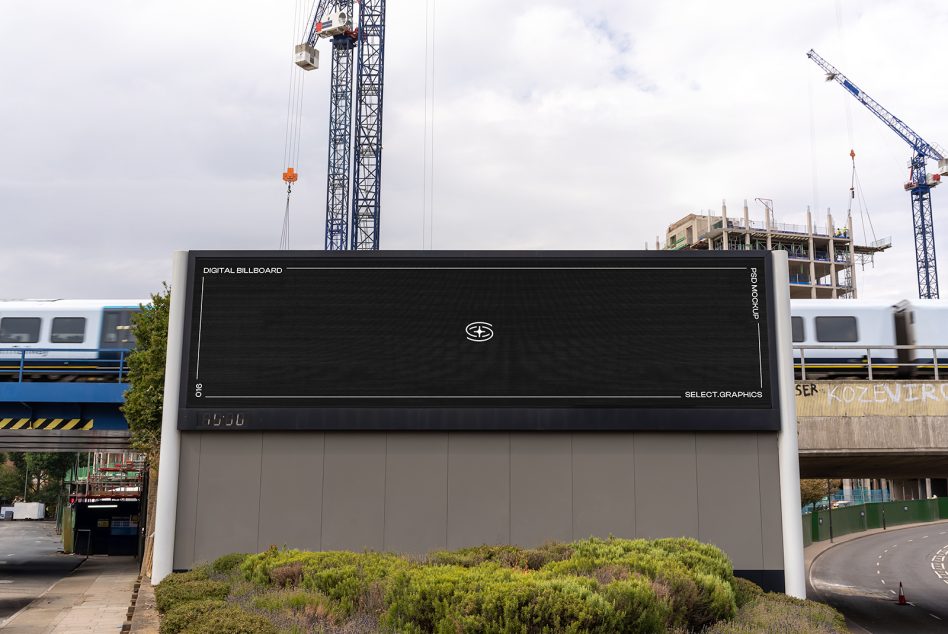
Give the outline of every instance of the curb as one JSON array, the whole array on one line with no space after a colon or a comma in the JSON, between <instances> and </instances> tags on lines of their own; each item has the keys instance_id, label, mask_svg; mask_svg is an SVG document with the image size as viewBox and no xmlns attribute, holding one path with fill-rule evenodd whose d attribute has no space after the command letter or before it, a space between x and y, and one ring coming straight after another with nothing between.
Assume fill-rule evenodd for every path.
<instances>
[{"instance_id":1,"label":"curb","mask_svg":"<svg viewBox=\"0 0 948 634\"><path fill-rule=\"evenodd\" d=\"M122 625L121 632L126 633L131 632L131 627L142 581L142 575L139 574L134 584L129 606L127 611L125 623Z\"/></svg>"}]
</instances>

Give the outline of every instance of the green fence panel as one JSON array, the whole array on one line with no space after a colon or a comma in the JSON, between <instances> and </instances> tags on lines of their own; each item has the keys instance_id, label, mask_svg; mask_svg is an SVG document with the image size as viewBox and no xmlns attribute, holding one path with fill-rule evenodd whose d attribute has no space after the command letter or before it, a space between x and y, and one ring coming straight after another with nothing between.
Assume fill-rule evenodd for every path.
<instances>
[{"instance_id":1,"label":"green fence panel","mask_svg":"<svg viewBox=\"0 0 948 634\"><path fill-rule=\"evenodd\" d=\"M939 519L948 519L948 498L940 498L936 500L938 509L938 515Z\"/></svg>"},{"instance_id":2,"label":"green fence panel","mask_svg":"<svg viewBox=\"0 0 948 634\"><path fill-rule=\"evenodd\" d=\"M837 537L856 532L913 523L929 522L941 519L948 519L948 498L924 500L908 500L865 504L830 510L825 509L802 516L805 547L816 542L830 539L830 524L832 521L832 536Z\"/></svg>"},{"instance_id":3,"label":"green fence panel","mask_svg":"<svg viewBox=\"0 0 948 634\"><path fill-rule=\"evenodd\" d=\"M864 505L866 510L866 521L867 529L876 529L884 527L882 519L883 515L882 510L882 504L878 503Z\"/></svg>"},{"instance_id":4,"label":"green fence panel","mask_svg":"<svg viewBox=\"0 0 948 634\"><path fill-rule=\"evenodd\" d=\"M882 504L885 515L885 525L890 526L911 523L931 521L938 518L938 500L903 500L884 503Z\"/></svg>"}]
</instances>

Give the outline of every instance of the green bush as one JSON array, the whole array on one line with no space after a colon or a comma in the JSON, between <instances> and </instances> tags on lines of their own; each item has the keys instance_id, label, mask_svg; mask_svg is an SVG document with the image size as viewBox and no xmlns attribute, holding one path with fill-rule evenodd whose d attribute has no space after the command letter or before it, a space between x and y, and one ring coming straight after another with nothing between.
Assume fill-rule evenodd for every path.
<instances>
[{"instance_id":1,"label":"green bush","mask_svg":"<svg viewBox=\"0 0 948 634\"><path fill-rule=\"evenodd\" d=\"M572 545L556 542L551 542L534 549L526 549L515 546L505 545L496 546L486 545L465 548L453 551L435 551L427 557L426 563L438 565L455 565L467 567L473 567L484 563L493 562L503 566L534 570L538 570L548 563L569 558L573 551Z\"/></svg>"},{"instance_id":2,"label":"green bush","mask_svg":"<svg viewBox=\"0 0 948 634\"><path fill-rule=\"evenodd\" d=\"M605 586L601 592L602 596L611 603L615 612L616 631L627 632L663 632L671 619L671 610L668 603L659 601L651 583L642 576L634 576L629 578L612 582Z\"/></svg>"},{"instance_id":3,"label":"green bush","mask_svg":"<svg viewBox=\"0 0 948 634\"><path fill-rule=\"evenodd\" d=\"M159 611L163 613L167 612L177 605L182 603L207 599L216 599L223 600L229 595L230 585L225 582L206 580L175 582L168 584L163 580L155 589L156 604Z\"/></svg>"},{"instance_id":4,"label":"green bush","mask_svg":"<svg viewBox=\"0 0 948 634\"><path fill-rule=\"evenodd\" d=\"M278 629L266 618L260 615L251 613L233 604L227 604L222 607L208 611L198 616L192 624L181 632L184 634L278 634Z\"/></svg>"},{"instance_id":5,"label":"green bush","mask_svg":"<svg viewBox=\"0 0 948 634\"><path fill-rule=\"evenodd\" d=\"M183 630L200 616L210 611L225 606L225 601L217 599L204 599L206 600L191 601L175 605L164 614L160 624L160 634L177 634Z\"/></svg>"},{"instance_id":6,"label":"green bush","mask_svg":"<svg viewBox=\"0 0 948 634\"><path fill-rule=\"evenodd\" d=\"M304 552L296 550L280 550L273 548L260 554L248 557L240 567L247 579L259 584L270 585L274 583L274 572L279 577L287 570L298 564L303 568L299 588L322 593L334 602L341 615L349 614L363 605L367 594L374 585L388 580L397 572L411 566L406 560L392 554L374 553L358 553L334 551L320 552Z\"/></svg>"},{"instance_id":7,"label":"green bush","mask_svg":"<svg viewBox=\"0 0 948 634\"><path fill-rule=\"evenodd\" d=\"M219 575L228 575L237 569L249 555L242 553L232 553L220 557L210 564L210 571Z\"/></svg>"},{"instance_id":8,"label":"green bush","mask_svg":"<svg viewBox=\"0 0 948 634\"><path fill-rule=\"evenodd\" d=\"M488 563L479 566L467 567L445 565L405 569L391 581L386 599L389 607L382 619L382 625L400 632L589 632L615 632L617 624L616 611L608 600L596 592L597 584L592 580L575 577L555 578Z\"/></svg>"},{"instance_id":9,"label":"green bush","mask_svg":"<svg viewBox=\"0 0 948 634\"><path fill-rule=\"evenodd\" d=\"M843 616L828 605L812 601L796 599L782 594L771 593L761 594L744 605L733 620L718 622L706 630L706 634L737 634L765 632L779 632L783 634L840 634L848 631Z\"/></svg>"},{"instance_id":10,"label":"green bush","mask_svg":"<svg viewBox=\"0 0 948 634\"><path fill-rule=\"evenodd\" d=\"M736 576L732 581L732 587L734 591L737 608L741 608L755 599L763 595L764 591L757 585L750 581Z\"/></svg>"}]
</instances>

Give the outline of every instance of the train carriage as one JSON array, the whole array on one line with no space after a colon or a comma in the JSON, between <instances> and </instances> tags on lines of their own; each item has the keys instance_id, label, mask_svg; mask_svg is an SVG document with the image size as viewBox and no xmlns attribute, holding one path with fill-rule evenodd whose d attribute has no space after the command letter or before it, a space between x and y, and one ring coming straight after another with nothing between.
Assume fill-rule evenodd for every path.
<instances>
[{"instance_id":1,"label":"train carriage","mask_svg":"<svg viewBox=\"0 0 948 634\"><path fill-rule=\"evenodd\" d=\"M63 379L72 379L114 374L122 370L125 354L135 345L130 323L133 316L149 300L24 300L0 301L0 380L20 380L24 374Z\"/></svg>"}]
</instances>

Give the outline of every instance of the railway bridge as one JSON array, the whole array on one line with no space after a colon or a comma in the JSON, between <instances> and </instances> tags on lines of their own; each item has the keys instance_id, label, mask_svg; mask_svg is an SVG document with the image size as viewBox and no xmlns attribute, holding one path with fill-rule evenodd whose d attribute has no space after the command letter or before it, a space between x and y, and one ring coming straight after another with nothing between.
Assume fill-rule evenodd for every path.
<instances>
[{"instance_id":1,"label":"railway bridge","mask_svg":"<svg viewBox=\"0 0 948 634\"><path fill-rule=\"evenodd\" d=\"M94 365L69 357L69 351L56 350L16 349L0 349L0 449L7 451L71 452L76 451L121 451L130 447L128 424L121 410L127 383L126 350L109 349L107 357L95 360Z\"/></svg>"},{"instance_id":2,"label":"railway bridge","mask_svg":"<svg viewBox=\"0 0 948 634\"><path fill-rule=\"evenodd\" d=\"M886 478L948 478L948 380L819 380L796 382L796 402L801 477L847 477L856 476Z\"/></svg>"}]
</instances>

